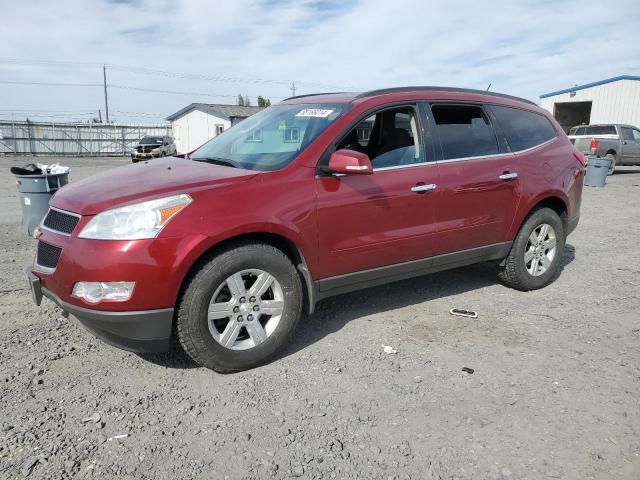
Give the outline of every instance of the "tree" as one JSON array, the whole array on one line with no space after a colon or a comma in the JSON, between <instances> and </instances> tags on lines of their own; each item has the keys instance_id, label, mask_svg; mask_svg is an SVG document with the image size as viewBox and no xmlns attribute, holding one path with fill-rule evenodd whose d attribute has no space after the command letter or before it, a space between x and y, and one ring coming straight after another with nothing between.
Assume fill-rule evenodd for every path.
<instances>
[{"instance_id":1,"label":"tree","mask_svg":"<svg viewBox=\"0 0 640 480\"><path fill-rule=\"evenodd\" d=\"M251 106L251 102L248 95L245 94L244 97L242 94L238 94L237 101L237 105L240 106Z\"/></svg>"},{"instance_id":2,"label":"tree","mask_svg":"<svg viewBox=\"0 0 640 480\"><path fill-rule=\"evenodd\" d=\"M258 107L259 107L263 108L268 107L271 105L270 99L265 99L264 97L260 96L259 95L257 99Z\"/></svg>"}]
</instances>

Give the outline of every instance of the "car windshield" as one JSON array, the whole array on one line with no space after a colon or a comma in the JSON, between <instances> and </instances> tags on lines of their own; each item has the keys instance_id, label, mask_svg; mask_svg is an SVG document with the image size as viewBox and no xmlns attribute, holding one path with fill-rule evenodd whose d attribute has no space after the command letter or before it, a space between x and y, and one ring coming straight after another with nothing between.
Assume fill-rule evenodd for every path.
<instances>
[{"instance_id":1,"label":"car windshield","mask_svg":"<svg viewBox=\"0 0 640 480\"><path fill-rule=\"evenodd\" d=\"M163 139L162 137L152 136L146 136L141 139L139 143L142 144L161 144L163 143Z\"/></svg>"},{"instance_id":2,"label":"car windshield","mask_svg":"<svg viewBox=\"0 0 640 480\"><path fill-rule=\"evenodd\" d=\"M344 112L348 105L344 104L294 104L290 105L278 105L266 108L210 140L190 155L191 160L204 161L251 170L268 171L279 169L287 165Z\"/></svg>"}]
</instances>

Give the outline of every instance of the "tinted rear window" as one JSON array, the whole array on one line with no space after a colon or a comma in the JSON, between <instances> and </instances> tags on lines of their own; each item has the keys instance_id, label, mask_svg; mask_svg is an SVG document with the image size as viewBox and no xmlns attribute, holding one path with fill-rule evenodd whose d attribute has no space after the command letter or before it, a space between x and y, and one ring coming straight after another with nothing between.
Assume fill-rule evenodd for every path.
<instances>
[{"instance_id":1,"label":"tinted rear window","mask_svg":"<svg viewBox=\"0 0 640 480\"><path fill-rule=\"evenodd\" d=\"M438 133L440 138L444 159L452 159L492 155L500 153L496 136L493 129L481 108L476 106L454 105L433 105L432 110Z\"/></svg>"},{"instance_id":2,"label":"tinted rear window","mask_svg":"<svg viewBox=\"0 0 640 480\"><path fill-rule=\"evenodd\" d=\"M512 151L519 151L534 147L552 139L556 136L556 132L547 118L542 115L532 112L509 107L497 106L491 106L492 109L497 118L499 123L507 138L507 140Z\"/></svg>"},{"instance_id":3,"label":"tinted rear window","mask_svg":"<svg viewBox=\"0 0 640 480\"><path fill-rule=\"evenodd\" d=\"M617 133L614 125L607 126L588 126L584 127L584 131L583 135L616 135Z\"/></svg>"}]
</instances>

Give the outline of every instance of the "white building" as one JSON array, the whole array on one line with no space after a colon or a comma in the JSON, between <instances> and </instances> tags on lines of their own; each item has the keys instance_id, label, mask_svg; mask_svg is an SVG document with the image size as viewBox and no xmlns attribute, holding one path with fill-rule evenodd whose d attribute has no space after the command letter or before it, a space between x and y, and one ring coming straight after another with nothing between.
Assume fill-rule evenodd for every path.
<instances>
[{"instance_id":1,"label":"white building","mask_svg":"<svg viewBox=\"0 0 640 480\"><path fill-rule=\"evenodd\" d=\"M593 124L616 123L640 126L640 76L624 75L587 84L580 85L541 95L541 107L551 112L566 132L573 126L584 124Z\"/></svg>"},{"instance_id":2,"label":"white building","mask_svg":"<svg viewBox=\"0 0 640 480\"><path fill-rule=\"evenodd\" d=\"M259 111L260 107L197 103L193 103L166 118L171 124L178 153L189 153L220 133L246 118Z\"/></svg>"}]
</instances>

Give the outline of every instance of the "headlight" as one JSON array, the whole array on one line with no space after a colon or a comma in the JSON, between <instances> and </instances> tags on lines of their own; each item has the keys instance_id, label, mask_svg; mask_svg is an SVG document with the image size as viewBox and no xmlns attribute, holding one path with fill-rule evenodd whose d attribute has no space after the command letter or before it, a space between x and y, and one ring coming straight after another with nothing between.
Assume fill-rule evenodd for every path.
<instances>
[{"instance_id":1,"label":"headlight","mask_svg":"<svg viewBox=\"0 0 640 480\"><path fill-rule=\"evenodd\" d=\"M110 210L97 214L84 228L79 234L79 238L109 240L134 240L155 238L166 224L192 201L191 196L184 194L172 196L144 202Z\"/></svg>"}]
</instances>

